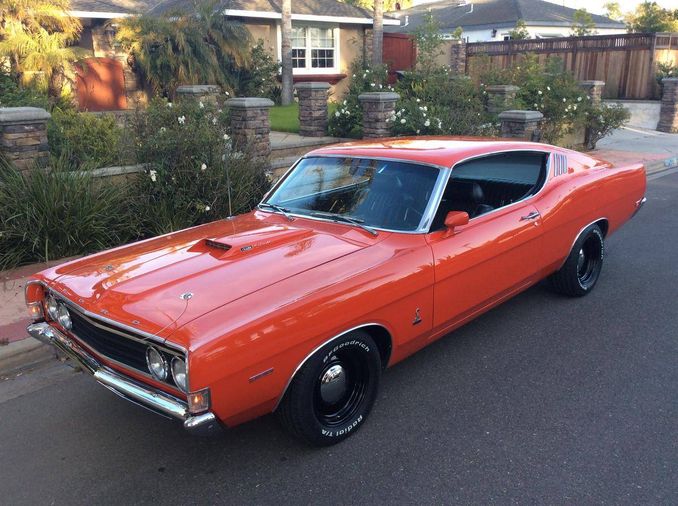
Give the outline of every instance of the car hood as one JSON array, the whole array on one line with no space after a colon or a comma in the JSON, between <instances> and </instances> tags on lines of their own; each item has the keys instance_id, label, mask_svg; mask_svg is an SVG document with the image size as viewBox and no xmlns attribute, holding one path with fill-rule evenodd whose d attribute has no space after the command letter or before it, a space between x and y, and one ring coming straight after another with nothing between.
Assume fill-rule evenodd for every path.
<instances>
[{"instance_id":1,"label":"car hood","mask_svg":"<svg viewBox=\"0 0 678 506\"><path fill-rule=\"evenodd\" d=\"M286 221L282 216L255 212L228 220L224 220L119 248L71 262L53 270L46 280L53 288L87 311L165 338L177 328L212 310L277 282L362 249L378 241L358 229L336 224L297 219L293 222Z\"/></svg>"}]
</instances>

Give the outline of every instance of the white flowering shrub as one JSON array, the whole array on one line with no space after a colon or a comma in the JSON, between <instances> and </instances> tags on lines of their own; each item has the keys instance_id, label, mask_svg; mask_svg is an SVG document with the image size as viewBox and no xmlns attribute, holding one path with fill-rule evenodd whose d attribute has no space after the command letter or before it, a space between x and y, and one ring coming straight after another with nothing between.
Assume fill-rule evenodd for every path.
<instances>
[{"instance_id":1,"label":"white flowering shrub","mask_svg":"<svg viewBox=\"0 0 678 506\"><path fill-rule=\"evenodd\" d=\"M621 104L609 105L603 104L588 113L587 118L586 145L587 149L595 149L598 141L608 135L614 130L621 127L628 122L630 116L628 111Z\"/></svg>"},{"instance_id":2,"label":"white flowering shrub","mask_svg":"<svg viewBox=\"0 0 678 506\"><path fill-rule=\"evenodd\" d=\"M435 108L429 106L425 104L419 99L409 99L400 101L396 110L388 121L391 125L391 130L394 135L440 135L444 133L442 121L435 112Z\"/></svg>"},{"instance_id":3,"label":"white flowering shrub","mask_svg":"<svg viewBox=\"0 0 678 506\"><path fill-rule=\"evenodd\" d=\"M572 74L564 69L562 59L550 58L542 65L535 55L528 55L516 65L507 69L497 70L488 69L481 76L482 84L512 84L520 87L514 104L514 108L539 111L545 116L541 128L544 141L555 144L577 128L586 128L589 132L587 145L591 149L595 147L595 142L628 121L628 114L621 108L596 105L580 86Z\"/></svg>"},{"instance_id":4,"label":"white flowering shrub","mask_svg":"<svg viewBox=\"0 0 678 506\"><path fill-rule=\"evenodd\" d=\"M234 82L233 84L235 95L245 97L258 97L269 98L279 105L281 97L281 89L278 81L278 77L280 72L280 65L270 52L265 49L263 40L259 39L256 45L251 48L248 61L238 65L234 64L229 73Z\"/></svg>"},{"instance_id":5,"label":"white flowering shrub","mask_svg":"<svg viewBox=\"0 0 678 506\"><path fill-rule=\"evenodd\" d=\"M387 70L384 65L376 68L365 64L358 58L351 64L351 75L349 88L345 96L338 102L336 111L328 119L328 130L331 135L337 137L347 137L360 138L362 134L362 109L357 97L362 93L373 91L393 91L393 87L386 84Z\"/></svg>"},{"instance_id":6,"label":"white flowering shrub","mask_svg":"<svg viewBox=\"0 0 678 506\"><path fill-rule=\"evenodd\" d=\"M425 72L417 70L406 73L396 85L396 90L401 97L394 115L391 119L393 134L400 135L496 135L497 126L492 117L485 112L481 91L468 79L457 76L447 67L436 67Z\"/></svg>"},{"instance_id":7,"label":"white flowering shrub","mask_svg":"<svg viewBox=\"0 0 678 506\"><path fill-rule=\"evenodd\" d=\"M673 61L668 61L666 62L657 62L657 68L655 76L658 84L662 87L662 80L665 78L674 78L678 77L678 65L674 65Z\"/></svg>"},{"instance_id":8,"label":"white flowering shrub","mask_svg":"<svg viewBox=\"0 0 678 506\"><path fill-rule=\"evenodd\" d=\"M168 232L248 211L258 203L270 185L264 173L263 162L248 152L236 152L232 150L227 113L210 104L190 100L172 103L157 99L151 102L146 111L137 113L135 124L137 161L147 165L147 171L138 181L137 215L140 221L140 235L145 236Z\"/></svg>"}]
</instances>

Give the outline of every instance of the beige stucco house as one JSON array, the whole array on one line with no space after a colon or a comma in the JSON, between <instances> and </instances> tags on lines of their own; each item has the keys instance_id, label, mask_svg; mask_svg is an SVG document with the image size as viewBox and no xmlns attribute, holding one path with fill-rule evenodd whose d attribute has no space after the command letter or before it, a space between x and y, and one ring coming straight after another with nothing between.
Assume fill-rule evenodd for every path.
<instances>
[{"instance_id":1,"label":"beige stucco house","mask_svg":"<svg viewBox=\"0 0 678 506\"><path fill-rule=\"evenodd\" d=\"M371 40L372 17L369 11L334 0L293 0L292 7L293 41L293 72L295 81L326 81L333 85L331 92L335 100L343 94L348 85L347 77L351 62L364 54L367 40ZM186 0L71 0L71 13L82 20L84 28L80 45L91 50L96 57L116 57L115 48L112 43L116 28L115 19L146 13L150 15L170 15L176 12L190 12L194 2ZM275 57L280 61L281 47L281 0L227 0L218 4L224 15L240 21L248 28L254 41L261 39ZM383 21L386 26L400 25L398 20L387 18Z\"/></svg>"}]
</instances>

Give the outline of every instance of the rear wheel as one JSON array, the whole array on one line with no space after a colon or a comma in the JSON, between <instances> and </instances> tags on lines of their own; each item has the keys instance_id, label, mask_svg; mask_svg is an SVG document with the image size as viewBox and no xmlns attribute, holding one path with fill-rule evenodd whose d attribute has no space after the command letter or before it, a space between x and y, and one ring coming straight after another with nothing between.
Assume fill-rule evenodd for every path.
<instances>
[{"instance_id":1,"label":"rear wheel","mask_svg":"<svg viewBox=\"0 0 678 506\"><path fill-rule=\"evenodd\" d=\"M278 415L284 427L295 436L311 444L318 446L326 446L338 443L356 431L365 421L371 409L377 394L381 370L380 354L373 340L366 332L354 331L330 343L311 356L293 378L278 410Z\"/></svg>"},{"instance_id":2,"label":"rear wheel","mask_svg":"<svg viewBox=\"0 0 678 506\"><path fill-rule=\"evenodd\" d=\"M582 296L588 294L594 287L600 275L604 257L604 238L601 230L598 225L592 225L581 233L574 245L564 265L550 277L551 284L556 291L571 296Z\"/></svg>"}]
</instances>

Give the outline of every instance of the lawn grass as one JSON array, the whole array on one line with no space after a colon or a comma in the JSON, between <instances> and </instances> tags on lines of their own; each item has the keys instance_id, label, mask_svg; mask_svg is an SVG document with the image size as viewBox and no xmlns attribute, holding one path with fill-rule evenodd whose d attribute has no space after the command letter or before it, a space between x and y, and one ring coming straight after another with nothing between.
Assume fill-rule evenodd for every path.
<instances>
[{"instance_id":1,"label":"lawn grass","mask_svg":"<svg viewBox=\"0 0 678 506\"><path fill-rule=\"evenodd\" d=\"M271 129L273 131L278 131L295 133L299 133L299 121L298 117L299 113L299 106L297 102L293 103L293 104L286 106L277 105L270 108L269 116ZM328 105L328 114L333 114L337 107L335 103L330 102Z\"/></svg>"}]
</instances>

